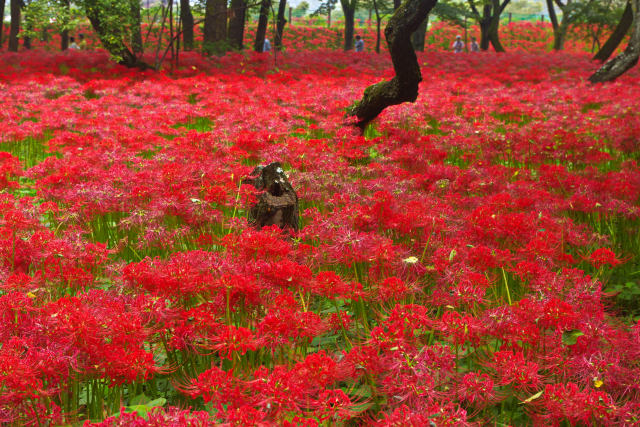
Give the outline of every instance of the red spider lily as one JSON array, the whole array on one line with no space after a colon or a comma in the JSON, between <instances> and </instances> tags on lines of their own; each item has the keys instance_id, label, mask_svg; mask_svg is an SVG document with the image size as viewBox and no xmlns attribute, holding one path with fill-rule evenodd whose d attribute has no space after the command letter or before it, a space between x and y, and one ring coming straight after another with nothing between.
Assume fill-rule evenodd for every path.
<instances>
[{"instance_id":1,"label":"red spider lily","mask_svg":"<svg viewBox=\"0 0 640 427\"><path fill-rule=\"evenodd\" d=\"M102 52L48 53L42 51L0 55L0 141L4 150L5 191L0 196L0 352L1 363L0 419L15 424L67 424L108 417L106 423L144 425L302 425L362 423L389 425L464 425L502 422L632 424L640 412L638 326L625 322L608 289L623 277L632 293L639 214L640 173L635 155L638 150L638 70L603 88L584 83L594 66L583 53L543 54L553 37L548 23L504 25L502 39L515 52L454 55L446 51L457 28L438 22L429 31L427 52L417 54L425 77L417 102L388 108L362 136L343 121L344 111L369 83L393 75L388 56L330 51L342 36L334 29L292 26L276 70L271 54L233 54L207 59L194 52L180 53L180 69L141 73L112 64ZM256 165L278 160L284 165L300 198L301 231L291 236L275 228L253 229L247 225L247 210L257 191L242 181ZM145 419L133 414L109 417L141 395L169 400ZM585 48L579 30L566 46L573 52ZM373 29L358 27L370 47ZM585 261L578 255L602 247Z\"/></svg>"},{"instance_id":2,"label":"red spider lily","mask_svg":"<svg viewBox=\"0 0 640 427\"><path fill-rule=\"evenodd\" d=\"M599 268L605 265L609 265L610 267L614 267L624 262L617 258L614 252L607 248L600 248L592 252L588 260L594 267Z\"/></svg>"}]
</instances>

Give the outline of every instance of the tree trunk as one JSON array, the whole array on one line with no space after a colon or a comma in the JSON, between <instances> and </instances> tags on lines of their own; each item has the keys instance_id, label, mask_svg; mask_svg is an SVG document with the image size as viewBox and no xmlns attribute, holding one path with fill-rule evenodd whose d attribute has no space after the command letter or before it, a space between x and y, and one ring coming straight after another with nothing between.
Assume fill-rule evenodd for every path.
<instances>
[{"instance_id":1,"label":"tree trunk","mask_svg":"<svg viewBox=\"0 0 640 427\"><path fill-rule=\"evenodd\" d=\"M194 18L191 9L189 0L180 0L180 18L182 22L183 30L183 46L185 51L189 51L193 49L194 43Z\"/></svg>"},{"instance_id":2,"label":"tree trunk","mask_svg":"<svg viewBox=\"0 0 640 427\"><path fill-rule=\"evenodd\" d=\"M394 10L394 11L398 9L401 5L402 4L402 0L393 0Z\"/></svg>"},{"instance_id":3,"label":"tree trunk","mask_svg":"<svg viewBox=\"0 0 640 427\"><path fill-rule=\"evenodd\" d=\"M285 15L286 9L286 0L280 0L278 8L277 20L276 21L276 33L274 41L274 48L277 50L281 50L282 46L282 41L284 28L286 23Z\"/></svg>"},{"instance_id":4,"label":"tree trunk","mask_svg":"<svg viewBox=\"0 0 640 427\"><path fill-rule=\"evenodd\" d=\"M376 39L376 43L375 50L378 55L380 53L381 41L381 23L382 19L381 17L377 17L376 22L376 27L377 32Z\"/></svg>"},{"instance_id":5,"label":"tree trunk","mask_svg":"<svg viewBox=\"0 0 640 427\"><path fill-rule=\"evenodd\" d=\"M254 52L263 52L264 43L268 22L268 18L269 12L271 5L271 0L262 0L260 10L258 25L256 32L256 36L254 44Z\"/></svg>"},{"instance_id":6,"label":"tree trunk","mask_svg":"<svg viewBox=\"0 0 640 427\"><path fill-rule=\"evenodd\" d=\"M354 23L355 11L357 4L357 0L341 0L341 3L344 15L345 22L344 35L344 51L348 51L354 48Z\"/></svg>"},{"instance_id":7,"label":"tree trunk","mask_svg":"<svg viewBox=\"0 0 640 427\"><path fill-rule=\"evenodd\" d=\"M479 26L481 31L480 49L483 51L488 51L490 44L491 16L491 10L492 8L490 4L485 4L483 7L483 13L481 17L478 17Z\"/></svg>"},{"instance_id":8,"label":"tree trunk","mask_svg":"<svg viewBox=\"0 0 640 427\"><path fill-rule=\"evenodd\" d=\"M248 222L257 229L267 226L275 225L284 230L289 229L295 231L299 230L299 216L298 197L290 183L279 162L275 162L265 166L259 166L255 168L250 177L244 181L252 185L261 191L257 203L250 208Z\"/></svg>"},{"instance_id":9,"label":"tree trunk","mask_svg":"<svg viewBox=\"0 0 640 427\"><path fill-rule=\"evenodd\" d=\"M488 35L490 41L496 52L505 52L505 50L501 43L499 39L499 29L500 17L501 13L499 0L493 0L493 12L491 17L491 21Z\"/></svg>"},{"instance_id":10,"label":"tree trunk","mask_svg":"<svg viewBox=\"0 0 640 427\"><path fill-rule=\"evenodd\" d=\"M620 44L629 30L633 22L633 10L630 2L627 3L620 21L608 39L592 59L605 62L610 57Z\"/></svg>"},{"instance_id":11,"label":"tree trunk","mask_svg":"<svg viewBox=\"0 0 640 427\"><path fill-rule=\"evenodd\" d=\"M406 102L413 102L417 99L419 84L422 78L416 55L411 44L411 35L420 25L437 2L437 0L407 0L399 8L390 19L385 30L385 35L396 75L391 80L378 83L368 87L364 92L363 97L360 101L356 101L349 109L348 115L357 117L356 125L362 129L372 120L376 118L386 107Z\"/></svg>"},{"instance_id":12,"label":"tree trunk","mask_svg":"<svg viewBox=\"0 0 640 427\"><path fill-rule=\"evenodd\" d=\"M11 19L8 50L13 52L17 52L19 45L18 35L20 27L21 11L21 0L10 0L10 9Z\"/></svg>"},{"instance_id":13,"label":"tree trunk","mask_svg":"<svg viewBox=\"0 0 640 427\"><path fill-rule=\"evenodd\" d=\"M25 36L23 39L23 45L26 50L30 50L32 46L31 41L31 37L29 36Z\"/></svg>"},{"instance_id":14,"label":"tree trunk","mask_svg":"<svg viewBox=\"0 0 640 427\"><path fill-rule=\"evenodd\" d=\"M232 13L229 22L228 38L232 47L239 50L243 50L243 43L246 15L247 4L246 4L245 0L231 0L231 7Z\"/></svg>"},{"instance_id":15,"label":"tree trunk","mask_svg":"<svg viewBox=\"0 0 640 427\"><path fill-rule=\"evenodd\" d=\"M552 0L546 0L549 17L551 22L554 35L554 41L553 50L561 50L563 49L565 34L566 36L566 26L565 24L566 20L563 12L562 26L559 24L555 10L554 1Z\"/></svg>"},{"instance_id":16,"label":"tree trunk","mask_svg":"<svg viewBox=\"0 0 640 427\"><path fill-rule=\"evenodd\" d=\"M376 18L376 39L375 52L379 54L380 53L381 35L381 23L382 17L380 16L378 4L376 0L373 0L373 4L375 12Z\"/></svg>"},{"instance_id":17,"label":"tree trunk","mask_svg":"<svg viewBox=\"0 0 640 427\"><path fill-rule=\"evenodd\" d=\"M553 0L546 0L547 8L549 16L554 32L555 32L558 27L558 21Z\"/></svg>"},{"instance_id":18,"label":"tree trunk","mask_svg":"<svg viewBox=\"0 0 640 427\"><path fill-rule=\"evenodd\" d=\"M554 31L554 50L559 51L564 49L564 45L568 28L568 23L564 16L567 15L563 13L563 17L560 24Z\"/></svg>"},{"instance_id":19,"label":"tree trunk","mask_svg":"<svg viewBox=\"0 0 640 427\"><path fill-rule=\"evenodd\" d=\"M206 0L204 29L203 34L203 51L207 54L222 54L226 51L227 21L227 4L226 0Z\"/></svg>"},{"instance_id":20,"label":"tree trunk","mask_svg":"<svg viewBox=\"0 0 640 427\"><path fill-rule=\"evenodd\" d=\"M413 33L411 38L413 47L415 51L424 52L426 32L428 24L429 18L429 14L425 19L420 25L417 30Z\"/></svg>"},{"instance_id":21,"label":"tree trunk","mask_svg":"<svg viewBox=\"0 0 640 427\"><path fill-rule=\"evenodd\" d=\"M68 49L69 45L69 31L68 29L64 29L61 33L61 43L60 47L62 51L64 51ZM62 0L62 7L68 12L70 7L70 3L69 0Z\"/></svg>"},{"instance_id":22,"label":"tree trunk","mask_svg":"<svg viewBox=\"0 0 640 427\"><path fill-rule=\"evenodd\" d=\"M5 8L5 0L0 0L0 18L1 16L0 23L0 50L2 49L3 43L4 20Z\"/></svg>"},{"instance_id":23,"label":"tree trunk","mask_svg":"<svg viewBox=\"0 0 640 427\"><path fill-rule=\"evenodd\" d=\"M109 16L110 9L108 3L101 3L99 7L96 1L86 2L85 12L102 45L120 64L130 68L138 68L142 70L151 68L148 64L138 59L134 53L127 47L124 41L125 37L124 26L120 28L119 32L117 27L108 27L102 21L101 16L105 15Z\"/></svg>"},{"instance_id":24,"label":"tree trunk","mask_svg":"<svg viewBox=\"0 0 640 427\"><path fill-rule=\"evenodd\" d=\"M139 54L143 53L143 46L141 26L141 9L140 0L130 0L131 5L132 27L132 36L131 45L134 53Z\"/></svg>"},{"instance_id":25,"label":"tree trunk","mask_svg":"<svg viewBox=\"0 0 640 427\"><path fill-rule=\"evenodd\" d=\"M634 13L633 30L629 43L624 52L607 62L588 79L593 83L612 81L637 64L640 56L640 0L633 0L632 8Z\"/></svg>"}]
</instances>

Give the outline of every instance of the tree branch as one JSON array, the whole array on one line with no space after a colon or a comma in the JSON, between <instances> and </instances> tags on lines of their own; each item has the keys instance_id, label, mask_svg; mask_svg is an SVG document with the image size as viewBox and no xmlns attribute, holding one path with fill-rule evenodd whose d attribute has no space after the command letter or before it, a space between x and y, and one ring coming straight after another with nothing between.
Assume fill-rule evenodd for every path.
<instances>
[{"instance_id":1,"label":"tree branch","mask_svg":"<svg viewBox=\"0 0 640 427\"><path fill-rule=\"evenodd\" d=\"M396 75L390 80L375 84L366 89L361 100L354 103L347 111L347 115L357 117L356 126L362 129L388 106L400 104L406 102L413 102L417 99L419 83L422 79L419 65L411 41L411 34L415 31L438 1L436 0L406 0L396 11L390 19L385 30L386 39Z\"/></svg>"}]
</instances>

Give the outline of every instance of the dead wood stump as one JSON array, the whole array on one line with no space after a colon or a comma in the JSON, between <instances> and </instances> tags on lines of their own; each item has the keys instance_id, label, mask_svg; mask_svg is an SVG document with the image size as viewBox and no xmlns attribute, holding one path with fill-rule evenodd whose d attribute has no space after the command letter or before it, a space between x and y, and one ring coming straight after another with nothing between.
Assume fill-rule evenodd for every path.
<instances>
[{"instance_id":1,"label":"dead wood stump","mask_svg":"<svg viewBox=\"0 0 640 427\"><path fill-rule=\"evenodd\" d=\"M249 223L258 229L270 225L276 225L282 229L290 228L296 231L299 229L298 196L289 182L279 162L274 162L266 166L259 166L254 169L249 178L245 182L251 184L258 190L263 192L259 194L257 203L249 209Z\"/></svg>"}]
</instances>

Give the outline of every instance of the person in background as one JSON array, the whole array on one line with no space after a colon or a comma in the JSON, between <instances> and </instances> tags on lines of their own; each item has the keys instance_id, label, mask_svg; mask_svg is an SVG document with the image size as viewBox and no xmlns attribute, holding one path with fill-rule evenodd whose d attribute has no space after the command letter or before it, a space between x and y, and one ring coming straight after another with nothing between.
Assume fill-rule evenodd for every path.
<instances>
[{"instance_id":1,"label":"person in background","mask_svg":"<svg viewBox=\"0 0 640 427\"><path fill-rule=\"evenodd\" d=\"M263 52L268 52L271 50L271 46L270 42L268 38L266 38L264 39L263 48Z\"/></svg>"},{"instance_id":2,"label":"person in background","mask_svg":"<svg viewBox=\"0 0 640 427\"><path fill-rule=\"evenodd\" d=\"M472 36L471 38L471 42L469 48L470 51L473 52L479 52L480 50L479 44L477 43L476 38Z\"/></svg>"},{"instance_id":3,"label":"person in background","mask_svg":"<svg viewBox=\"0 0 640 427\"><path fill-rule=\"evenodd\" d=\"M69 40L69 49L77 50L81 50L80 49L79 45L75 42L75 37L70 37Z\"/></svg>"},{"instance_id":4,"label":"person in background","mask_svg":"<svg viewBox=\"0 0 640 427\"><path fill-rule=\"evenodd\" d=\"M460 53L463 51L464 47L464 43L463 43L460 35L458 35L452 46L453 52L456 53Z\"/></svg>"},{"instance_id":5,"label":"person in background","mask_svg":"<svg viewBox=\"0 0 640 427\"><path fill-rule=\"evenodd\" d=\"M364 48L364 42L360 35L356 35L355 38L355 52L363 52Z\"/></svg>"},{"instance_id":6,"label":"person in background","mask_svg":"<svg viewBox=\"0 0 640 427\"><path fill-rule=\"evenodd\" d=\"M81 50L86 50L87 46L87 43L85 39L84 34L80 33L78 36L79 40L78 45Z\"/></svg>"}]
</instances>

